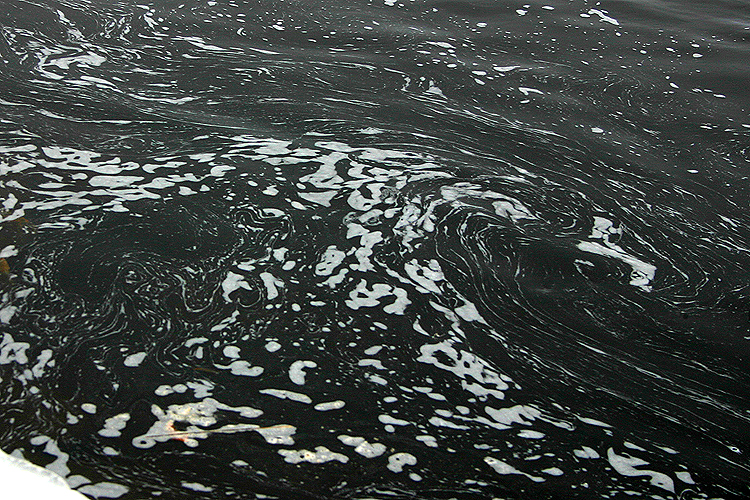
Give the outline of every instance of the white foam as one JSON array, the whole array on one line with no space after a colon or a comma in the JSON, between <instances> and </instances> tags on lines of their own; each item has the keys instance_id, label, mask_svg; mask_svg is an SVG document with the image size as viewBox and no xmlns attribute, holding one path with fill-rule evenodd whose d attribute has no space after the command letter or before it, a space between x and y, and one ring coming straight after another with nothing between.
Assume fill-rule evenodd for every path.
<instances>
[{"instance_id":1,"label":"white foam","mask_svg":"<svg viewBox=\"0 0 750 500\"><path fill-rule=\"evenodd\" d=\"M419 290L425 293L430 293L441 294L442 291L437 283L445 279L444 275L437 260L432 259L425 265L421 264L416 258L403 265L407 275L421 287L425 290Z\"/></svg>"},{"instance_id":2,"label":"white foam","mask_svg":"<svg viewBox=\"0 0 750 500\"><path fill-rule=\"evenodd\" d=\"M0 250L0 258L7 258L15 256L19 253L15 245L9 245Z\"/></svg>"},{"instance_id":3,"label":"white foam","mask_svg":"<svg viewBox=\"0 0 750 500\"><path fill-rule=\"evenodd\" d=\"M524 429L526 430L521 430L518 434L518 436L523 438L530 439L543 439L545 436L545 434L541 432L532 430Z\"/></svg>"},{"instance_id":4,"label":"white foam","mask_svg":"<svg viewBox=\"0 0 750 500\"><path fill-rule=\"evenodd\" d=\"M373 283L372 290L368 288L366 279L362 279L358 284L354 290L349 293L350 299L345 301L346 305L352 309L356 310L365 307L375 307L380 305L382 297L395 296L396 300L392 303L383 307L383 311L389 314L403 315L406 307L412 302L407 298L407 294L404 289L386 284Z\"/></svg>"},{"instance_id":5,"label":"white foam","mask_svg":"<svg viewBox=\"0 0 750 500\"><path fill-rule=\"evenodd\" d=\"M197 482L190 482L182 481L181 484L182 487L188 489L195 491L202 492L209 492L213 491L213 487L209 487Z\"/></svg>"},{"instance_id":6,"label":"white foam","mask_svg":"<svg viewBox=\"0 0 750 500\"><path fill-rule=\"evenodd\" d=\"M434 448L437 448L438 446L436 438L430 435L420 435L415 437L416 440L421 442L425 444L426 446Z\"/></svg>"},{"instance_id":7,"label":"white foam","mask_svg":"<svg viewBox=\"0 0 750 500\"><path fill-rule=\"evenodd\" d=\"M314 406L314 409L318 411L328 411L340 409L345 406L345 402L341 400L334 400L336 401L325 402L319 403Z\"/></svg>"},{"instance_id":8,"label":"white foam","mask_svg":"<svg viewBox=\"0 0 750 500\"><path fill-rule=\"evenodd\" d=\"M125 494L129 491L129 488L123 485L109 482L101 482L94 484L88 484L78 488L78 492L96 498L118 498Z\"/></svg>"},{"instance_id":9,"label":"white foam","mask_svg":"<svg viewBox=\"0 0 750 500\"><path fill-rule=\"evenodd\" d=\"M462 297L460 298L465 302L462 306L455 308L454 311L457 315L466 321L473 322L478 322L486 325L486 322L478 311L474 303Z\"/></svg>"},{"instance_id":10,"label":"white foam","mask_svg":"<svg viewBox=\"0 0 750 500\"><path fill-rule=\"evenodd\" d=\"M617 26L621 25L617 20L609 16L603 11L596 9L590 9L588 12L589 15L597 15L601 21Z\"/></svg>"},{"instance_id":11,"label":"white foam","mask_svg":"<svg viewBox=\"0 0 750 500\"><path fill-rule=\"evenodd\" d=\"M315 192L298 192L297 195L301 198L306 200L326 207L330 207L331 201L335 196L339 192L334 190L327 190L329 191Z\"/></svg>"},{"instance_id":12,"label":"white foam","mask_svg":"<svg viewBox=\"0 0 750 500\"><path fill-rule=\"evenodd\" d=\"M140 181L144 180L144 177L138 176L134 176L116 175L112 176L108 175L98 175L90 177L89 184L94 187L119 188L129 186Z\"/></svg>"},{"instance_id":13,"label":"white foam","mask_svg":"<svg viewBox=\"0 0 750 500\"><path fill-rule=\"evenodd\" d=\"M274 341L270 341L265 345L265 349L270 353L272 353L278 351L282 346L278 342Z\"/></svg>"},{"instance_id":14,"label":"white foam","mask_svg":"<svg viewBox=\"0 0 750 500\"><path fill-rule=\"evenodd\" d=\"M610 425L595 419L587 417L582 417L578 416L577 418L581 421L590 425L592 425L605 428L611 428L611 426Z\"/></svg>"},{"instance_id":15,"label":"white foam","mask_svg":"<svg viewBox=\"0 0 750 500\"><path fill-rule=\"evenodd\" d=\"M281 399L287 399L305 404L309 404L312 403L312 399L307 395L291 391L278 389L263 389L258 391L259 393L264 394L275 397Z\"/></svg>"},{"instance_id":16,"label":"white foam","mask_svg":"<svg viewBox=\"0 0 750 500\"><path fill-rule=\"evenodd\" d=\"M292 363L289 369L289 377L291 381L297 385L305 385L305 377L306 375L304 370L307 368L316 368L318 364L313 361L305 360L297 360Z\"/></svg>"},{"instance_id":17,"label":"white foam","mask_svg":"<svg viewBox=\"0 0 750 500\"><path fill-rule=\"evenodd\" d=\"M543 96L544 92L538 89L526 87L519 87L518 90L526 96L527 96L531 93L542 94Z\"/></svg>"},{"instance_id":18,"label":"white foam","mask_svg":"<svg viewBox=\"0 0 750 500\"><path fill-rule=\"evenodd\" d=\"M513 424L517 424L528 425L529 422L533 421L541 416L541 412L537 409L533 407L525 405L516 405L512 407L497 409L490 407L485 407L485 411L495 420L503 425L509 426Z\"/></svg>"},{"instance_id":19,"label":"white foam","mask_svg":"<svg viewBox=\"0 0 750 500\"><path fill-rule=\"evenodd\" d=\"M587 446L582 446L581 450L575 449L573 452L576 457L586 459L597 459L601 456L593 449Z\"/></svg>"},{"instance_id":20,"label":"white foam","mask_svg":"<svg viewBox=\"0 0 750 500\"><path fill-rule=\"evenodd\" d=\"M556 467L552 467L541 470L543 473L554 476L560 476L564 474L564 472L560 469Z\"/></svg>"},{"instance_id":21,"label":"white foam","mask_svg":"<svg viewBox=\"0 0 750 500\"><path fill-rule=\"evenodd\" d=\"M362 437L356 437L344 435L339 435L338 438L343 444L354 447L354 451L365 458L375 458L384 454L386 450L386 446L380 443L370 443Z\"/></svg>"},{"instance_id":22,"label":"white foam","mask_svg":"<svg viewBox=\"0 0 750 500\"><path fill-rule=\"evenodd\" d=\"M420 355L417 361L433 365L441 369L451 372L462 380L462 388L478 396L486 396L491 395L498 399L504 399L504 393L509 387L505 379L510 380L495 371L483 360L472 353L454 348L451 341L447 340L434 344L426 344L420 347ZM450 360L450 364L445 363Z\"/></svg>"},{"instance_id":23,"label":"white foam","mask_svg":"<svg viewBox=\"0 0 750 500\"><path fill-rule=\"evenodd\" d=\"M638 287L646 291L651 291L651 283L655 277L656 267L626 253L618 246L610 243L606 246L596 242L586 242L578 242L577 248L585 252L597 254L618 259L632 267L630 284Z\"/></svg>"},{"instance_id":24,"label":"white foam","mask_svg":"<svg viewBox=\"0 0 750 500\"><path fill-rule=\"evenodd\" d=\"M443 418L434 416L428 420L431 425L438 427L453 428L451 429L466 430L470 427L463 425L454 423Z\"/></svg>"},{"instance_id":25,"label":"white foam","mask_svg":"<svg viewBox=\"0 0 750 500\"><path fill-rule=\"evenodd\" d=\"M617 455L612 448L609 448L607 454L608 461L615 471L624 476L650 476L652 485L674 493L675 492L674 481L666 474L654 471L636 468L650 463L636 457L632 457Z\"/></svg>"},{"instance_id":26,"label":"white foam","mask_svg":"<svg viewBox=\"0 0 750 500\"><path fill-rule=\"evenodd\" d=\"M405 466L411 466L416 465L417 461L416 457L408 453L403 452L399 452L389 456L387 468L393 472L398 473L402 472Z\"/></svg>"},{"instance_id":27,"label":"white foam","mask_svg":"<svg viewBox=\"0 0 750 500\"><path fill-rule=\"evenodd\" d=\"M357 366L363 367L367 367L370 366L375 368L379 370L385 370L385 368L380 360L376 359L362 359L358 361Z\"/></svg>"},{"instance_id":28,"label":"white foam","mask_svg":"<svg viewBox=\"0 0 750 500\"><path fill-rule=\"evenodd\" d=\"M224 356L230 358L234 359L238 359L240 357L239 352L240 354L240 348L236 346L230 345L223 347L223 352Z\"/></svg>"},{"instance_id":29,"label":"white foam","mask_svg":"<svg viewBox=\"0 0 750 500\"><path fill-rule=\"evenodd\" d=\"M383 348L383 346L381 345L376 345L365 349L364 353L369 356L373 356L378 354ZM385 329L387 328L383 328L381 329Z\"/></svg>"},{"instance_id":30,"label":"white foam","mask_svg":"<svg viewBox=\"0 0 750 500\"><path fill-rule=\"evenodd\" d=\"M294 441L291 436L295 434L296 430L296 427L289 425L275 425L277 426L265 427L256 429L256 432L263 436L267 443L271 444L286 445L294 445Z\"/></svg>"},{"instance_id":31,"label":"white foam","mask_svg":"<svg viewBox=\"0 0 750 500\"><path fill-rule=\"evenodd\" d=\"M124 361L124 365L128 367L136 367L140 365L146 357L147 353L145 352L139 352L127 356Z\"/></svg>"},{"instance_id":32,"label":"white foam","mask_svg":"<svg viewBox=\"0 0 750 500\"><path fill-rule=\"evenodd\" d=\"M405 426L410 424L410 422L406 420L396 418L389 415L382 414L384 415L379 415L378 419L381 423L390 425Z\"/></svg>"},{"instance_id":33,"label":"white foam","mask_svg":"<svg viewBox=\"0 0 750 500\"><path fill-rule=\"evenodd\" d=\"M533 219L536 217L519 201L509 197L505 197L503 199L493 202L493 207L497 215L504 217L509 218L514 222L524 219Z\"/></svg>"},{"instance_id":34,"label":"white foam","mask_svg":"<svg viewBox=\"0 0 750 500\"><path fill-rule=\"evenodd\" d=\"M695 484L695 483L691 476L689 472L685 471L677 471L676 473L675 471L675 476L681 481L687 484Z\"/></svg>"},{"instance_id":35,"label":"white foam","mask_svg":"<svg viewBox=\"0 0 750 500\"><path fill-rule=\"evenodd\" d=\"M528 478L534 482L544 482L543 478L530 475L519 470L509 464L505 462L490 456L487 457L483 460L499 474L504 475L512 475L510 474L522 475Z\"/></svg>"},{"instance_id":36,"label":"white foam","mask_svg":"<svg viewBox=\"0 0 750 500\"><path fill-rule=\"evenodd\" d=\"M228 369L233 375L253 377L258 377L264 372L264 368L259 366L252 366L251 363L245 360L236 360L228 365L223 365L215 364L214 366L220 369Z\"/></svg>"},{"instance_id":37,"label":"white foam","mask_svg":"<svg viewBox=\"0 0 750 500\"><path fill-rule=\"evenodd\" d=\"M95 404L89 403L85 403L81 404L81 409L85 412L91 414L95 414L97 410L97 408Z\"/></svg>"},{"instance_id":38,"label":"white foam","mask_svg":"<svg viewBox=\"0 0 750 500\"><path fill-rule=\"evenodd\" d=\"M231 302L229 295L236 290L241 289L252 290L251 285L245 280L244 276L233 272L229 271L226 277L222 283L223 295L224 299L228 302Z\"/></svg>"},{"instance_id":39,"label":"white foam","mask_svg":"<svg viewBox=\"0 0 750 500\"><path fill-rule=\"evenodd\" d=\"M8 364L14 362L20 364L24 364L28 363L28 358L25 351L30 348L30 344L25 342L15 342L13 338L9 333L4 333L2 342L0 342L0 364Z\"/></svg>"},{"instance_id":40,"label":"white foam","mask_svg":"<svg viewBox=\"0 0 750 500\"><path fill-rule=\"evenodd\" d=\"M104 437L118 437L121 435L121 431L125 428L130 417L129 413L122 413L106 419L104 424L104 428L98 431L98 434Z\"/></svg>"},{"instance_id":41,"label":"white foam","mask_svg":"<svg viewBox=\"0 0 750 500\"><path fill-rule=\"evenodd\" d=\"M260 272L260 277L263 282L267 292L267 296L268 300L272 300L278 297L279 293L278 288L283 287L284 283L283 281L277 278L268 272Z\"/></svg>"},{"instance_id":42,"label":"white foam","mask_svg":"<svg viewBox=\"0 0 750 500\"><path fill-rule=\"evenodd\" d=\"M166 412L156 405L152 405L151 410L157 420L144 435L135 437L132 442L133 446L144 449L153 447L157 442L164 442L174 439L181 441L190 447L196 447L199 439L205 439L209 435L205 428L216 424L217 420L215 415L220 410L237 413L244 418L256 418L264 413L260 410L249 407L233 407L220 402L212 398L206 398L198 402L179 405L170 405ZM217 428L212 428L209 432L239 432L257 429L258 425L236 425L230 424ZM182 422L189 424L185 431L177 431L174 426L174 422Z\"/></svg>"},{"instance_id":43,"label":"white foam","mask_svg":"<svg viewBox=\"0 0 750 500\"><path fill-rule=\"evenodd\" d=\"M317 446L315 452L303 449L304 450L279 450L279 454L283 456L285 461L289 463L296 464L303 462L317 464L329 462L334 460L343 463L347 463L350 459L346 456L332 451L323 446Z\"/></svg>"}]
</instances>

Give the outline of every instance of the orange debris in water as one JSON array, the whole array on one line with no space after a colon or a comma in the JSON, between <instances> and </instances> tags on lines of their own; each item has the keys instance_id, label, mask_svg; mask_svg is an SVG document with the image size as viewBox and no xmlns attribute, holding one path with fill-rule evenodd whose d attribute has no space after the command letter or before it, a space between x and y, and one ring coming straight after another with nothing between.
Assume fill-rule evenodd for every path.
<instances>
[{"instance_id":1,"label":"orange debris in water","mask_svg":"<svg viewBox=\"0 0 750 500\"><path fill-rule=\"evenodd\" d=\"M166 429L171 433L175 433L179 432L174 428L174 421L169 421L166 425ZM175 435L170 438L178 440L184 442L185 442L189 439L187 437L179 435Z\"/></svg>"},{"instance_id":2,"label":"orange debris in water","mask_svg":"<svg viewBox=\"0 0 750 500\"><path fill-rule=\"evenodd\" d=\"M4 275L8 275L10 271L9 265L5 258L0 258L0 274Z\"/></svg>"}]
</instances>

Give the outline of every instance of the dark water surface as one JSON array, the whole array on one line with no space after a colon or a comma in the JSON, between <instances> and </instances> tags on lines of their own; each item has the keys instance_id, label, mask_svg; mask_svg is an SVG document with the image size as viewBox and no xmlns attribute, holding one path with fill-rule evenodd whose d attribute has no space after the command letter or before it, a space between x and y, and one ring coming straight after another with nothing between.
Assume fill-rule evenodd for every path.
<instances>
[{"instance_id":1,"label":"dark water surface","mask_svg":"<svg viewBox=\"0 0 750 500\"><path fill-rule=\"evenodd\" d=\"M149 499L399 499L748 498L750 488L750 5L740 0L484 1L374 0L370 1L0 0L0 282L0 447L63 475L71 486L94 498Z\"/></svg>"}]
</instances>

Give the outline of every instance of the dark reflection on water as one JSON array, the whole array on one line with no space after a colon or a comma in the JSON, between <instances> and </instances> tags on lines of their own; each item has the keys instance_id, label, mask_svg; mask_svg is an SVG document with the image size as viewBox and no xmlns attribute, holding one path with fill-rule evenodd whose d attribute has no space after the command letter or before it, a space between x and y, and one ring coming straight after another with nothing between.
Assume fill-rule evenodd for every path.
<instances>
[{"instance_id":1,"label":"dark reflection on water","mask_svg":"<svg viewBox=\"0 0 750 500\"><path fill-rule=\"evenodd\" d=\"M93 498L630 498L744 498L750 494L747 464L750 337L747 80L748 8L738 2L661 2L549 3L390 1L361 2L11 2L0 7L0 287L1 447L64 476L72 487Z\"/></svg>"}]
</instances>

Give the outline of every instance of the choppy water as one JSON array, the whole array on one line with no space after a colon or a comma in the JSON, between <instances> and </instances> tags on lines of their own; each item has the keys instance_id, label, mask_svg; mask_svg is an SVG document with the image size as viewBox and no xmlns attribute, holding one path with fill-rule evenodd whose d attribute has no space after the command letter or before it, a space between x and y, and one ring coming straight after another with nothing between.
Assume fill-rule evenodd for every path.
<instances>
[{"instance_id":1,"label":"choppy water","mask_svg":"<svg viewBox=\"0 0 750 500\"><path fill-rule=\"evenodd\" d=\"M0 168L2 304L0 310L0 447L51 469L89 497L126 499L331 498L585 499L594 498L743 498L750 495L750 190L750 9L744 1L426 1L209 1L0 0Z\"/></svg>"}]
</instances>

